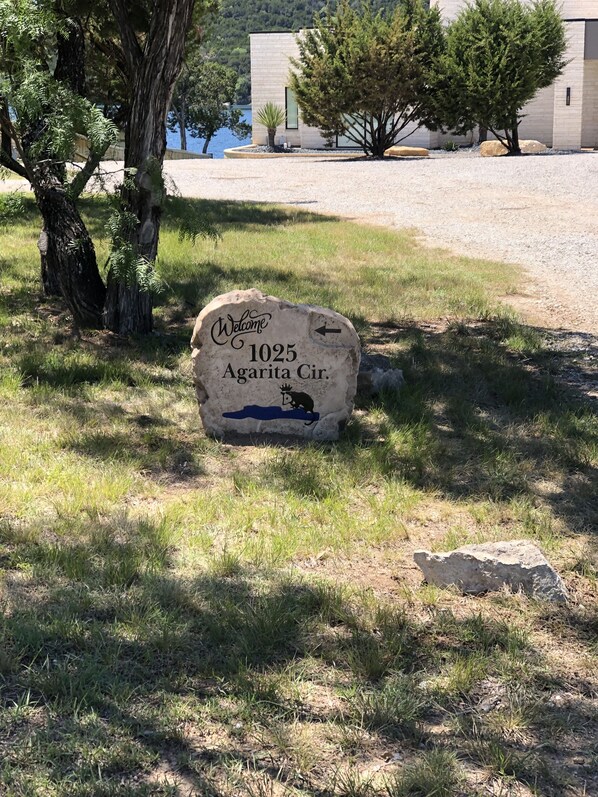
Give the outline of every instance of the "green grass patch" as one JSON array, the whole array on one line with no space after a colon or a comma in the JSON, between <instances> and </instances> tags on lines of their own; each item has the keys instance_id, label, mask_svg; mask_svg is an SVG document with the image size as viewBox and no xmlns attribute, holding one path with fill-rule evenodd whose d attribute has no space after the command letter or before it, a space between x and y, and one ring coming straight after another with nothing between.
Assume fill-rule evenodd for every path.
<instances>
[{"instance_id":1,"label":"green grass patch","mask_svg":"<svg viewBox=\"0 0 598 797\"><path fill-rule=\"evenodd\" d=\"M61 305L39 295L37 246L39 221L30 198L21 214L0 229L0 792L8 797L27 795L308 795L336 796L473 795L523 786L536 794L591 793L598 732L592 699L596 686L596 557L592 533L597 517L598 422L593 408L558 379L560 358L544 346L544 334L523 324L499 300L518 280L513 268L422 248L411 232L397 233L264 205L172 200L165 215L159 266L164 289L157 300L155 336L125 341L105 333L75 334ZM386 353L407 378L401 395L358 400L352 419L338 443L244 446L207 439L201 429L191 382L189 339L194 317L215 294L251 286L287 299L331 306L354 320L366 350ZM465 543L518 537L536 539L562 571L576 601L556 610L506 593L475 600L422 584L410 557L416 547L451 549ZM102 263L106 258L107 202L87 198L82 205ZM219 242L180 240L182 217L209 220L222 231Z\"/></svg>"}]
</instances>

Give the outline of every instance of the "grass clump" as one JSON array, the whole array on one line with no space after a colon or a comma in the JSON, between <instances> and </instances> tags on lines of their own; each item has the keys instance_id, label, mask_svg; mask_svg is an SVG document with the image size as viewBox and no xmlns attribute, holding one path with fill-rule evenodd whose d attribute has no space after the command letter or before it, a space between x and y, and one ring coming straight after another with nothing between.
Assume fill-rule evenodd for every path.
<instances>
[{"instance_id":1,"label":"grass clump","mask_svg":"<svg viewBox=\"0 0 598 797\"><path fill-rule=\"evenodd\" d=\"M418 682L414 679L402 674L396 674L388 678L382 686L374 690L365 688L360 690L355 697L355 709L358 723L364 728L371 730L375 730L390 736L416 736L417 722L422 717L429 705L424 694L418 688Z\"/></svg>"},{"instance_id":2,"label":"grass clump","mask_svg":"<svg viewBox=\"0 0 598 797\"><path fill-rule=\"evenodd\" d=\"M439 749L426 752L405 766L395 780L389 783L387 790L388 797L455 797L462 793L460 788L464 779L460 771L456 756L448 751Z\"/></svg>"}]
</instances>

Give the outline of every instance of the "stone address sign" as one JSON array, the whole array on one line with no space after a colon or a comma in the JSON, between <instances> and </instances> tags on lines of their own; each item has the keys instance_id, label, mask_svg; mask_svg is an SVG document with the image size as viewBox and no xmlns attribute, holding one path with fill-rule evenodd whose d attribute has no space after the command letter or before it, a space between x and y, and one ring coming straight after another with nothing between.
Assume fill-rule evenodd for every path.
<instances>
[{"instance_id":1,"label":"stone address sign","mask_svg":"<svg viewBox=\"0 0 598 797\"><path fill-rule=\"evenodd\" d=\"M293 304L252 290L230 292L215 298L198 316L191 341L194 379L203 425L209 434L221 436L229 432L245 434L276 433L320 440L335 440L352 411L360 359L359 337L350 321L334 311L316 306Z\"/></svg>"}]
</instances>

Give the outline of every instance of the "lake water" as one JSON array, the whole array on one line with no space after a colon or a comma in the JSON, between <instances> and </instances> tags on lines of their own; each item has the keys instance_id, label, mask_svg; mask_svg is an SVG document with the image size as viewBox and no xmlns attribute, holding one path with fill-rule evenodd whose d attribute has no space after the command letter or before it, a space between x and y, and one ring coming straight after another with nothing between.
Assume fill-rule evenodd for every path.
<instances>
[{"instance_id":1,"label":"lake water","mask_svg":"<svg viewBox=\"0 0 598 797\"><path fill-rule=\"evenodd\" d=\"M232 147L240 146L251 143L251 137L240 139L233 135L231 131L225 128L217 132L209 144L208 153L212 154L214 158L223 158L223 154L224 150ZM187 136L187 147L190 152L201 152L203 147L204 139L193 138L188 131ZM180 138L179 131L173 132L167 130L167 144L168 148L180 149ZM251 125L252 117L251 110L243 110L241 120Z\"/></svg>"}]
</instances>

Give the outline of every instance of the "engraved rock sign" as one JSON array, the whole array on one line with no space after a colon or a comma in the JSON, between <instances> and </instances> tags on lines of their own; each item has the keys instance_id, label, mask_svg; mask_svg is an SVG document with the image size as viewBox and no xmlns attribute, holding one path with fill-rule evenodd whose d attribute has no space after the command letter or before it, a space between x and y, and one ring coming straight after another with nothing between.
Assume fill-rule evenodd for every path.
<instances>
[{"instance_id":1,"label":"engraved rock sign","mask_svg":"<svg viewBox=\"0 0 598 797\"><path fill-rule=\"evenodd\" d=\"M320 440L335 440L352 411L360 359L360 345L355 329L348 319L329 309L308 305L296 305L251 289L220 295L205 307L197 318L191 342L194 379L202 422L207 433L218 437L230 432L245 434L282 434Z\"/></svg>"}]
</instances>

